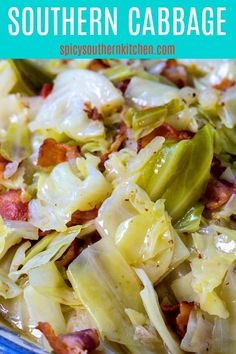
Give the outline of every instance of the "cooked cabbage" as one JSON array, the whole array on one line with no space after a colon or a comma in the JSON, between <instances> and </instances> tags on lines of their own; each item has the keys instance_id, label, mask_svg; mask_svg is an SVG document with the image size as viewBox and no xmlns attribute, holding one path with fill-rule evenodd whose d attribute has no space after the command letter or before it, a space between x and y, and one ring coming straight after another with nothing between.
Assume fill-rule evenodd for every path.
<instances>
[{"instance_id":1,"label":"cooked cabbage","mask_svg":"<svg viewBox=\"0 0 236 354\"><path fill-rule=\"evenodd\" d=\"M132 353L155 353L156 351L134 339L135 330L126 313L125 309L131 309L145 315L145 313L139 293L141 290L141 285L135 273L122 256L115 246L110 238L106 237L87 249L69 266L68 272L68 276L77 295L81 300L83 304L90 314L93 317L102 337L114 342L119 343L126 347Z\"/></svg>"},{"instance_id":2,"label":"cooked cabbage","mask_svg":"<svg viewBox=\"0 0 236 354\"><path fill-rule=\"evenodd\" d=\"M83 211L92 209L102 203L109 195L111 191L111 187L97 167L99 160L91 155L89 155L85 158L78 158L74 166L67 162L59 164L55 167L50 174L41 174L38 185L37 199L33 199L30 203L29 207L30 215L30 222L37 227L43 230L49 230L53 229L59 231L66 231L66 225L71 219L72 213L79 209Z\"/></svg>"},{"instance_id":3,"label":"cooked cabbage","mask_svg":"<svg viewBox=\"0 0 236 354\"><path fill-rule=\"evenodd\" d=\"M41 251L33 256L25 262L24 266L19 270L10 273L9 276L12 279L17 279L23 274L27 274L30 270L35 268L47 264L49 261L59 259L65 251L69 246L73 240L77 237L81 229L81 226L76 226L74 227L68 228L68 230L57 235L56 235L46 248L45 250Z\"/></svg>"},{"instance_id":4,"label":"cooked cabbage","mask_svg":"<svg viewBox=\"0 0 236 354\"><path fill-rule=\"evenodd\" d=\"M74 140L84 142L104 136L104 127L102 122L89 119L85 110L85 103L89 103L100 111L107 114L119 108L123 103L123 99L121 93L114 87L110 81L100 74L85 70L70 70L62 73L57 76L52 93L48 96L35 119L30 125L32 131L37 131L48 129L52 129L59 133L64 133Z\"/></svg>"},{"instance_id":5,"label":"cooked cabbage","mask_svg":"<svg viewBox=\"0 0 236 354\"><path fill-rule=\"evenodd\" d=\"M49 345L36 327L39 321L48 322L57 335L70 335L64 340L78 337L74 332L94 328L92 332L99 335L100 346L95 350L105 354L165 354L197 353L234 354L236 346L235 324L236 206L236 61L230 60L106 60L15 60L0 60L0 314L9 323L51 351ZM48 167L40 162L44 154L54 161ZM57 148L50 151L46 139L50 139ZM23 205L18 199L19 194L25 197ZM84 352L90 351L85 342Z\"/></svg>"}]
</instances>

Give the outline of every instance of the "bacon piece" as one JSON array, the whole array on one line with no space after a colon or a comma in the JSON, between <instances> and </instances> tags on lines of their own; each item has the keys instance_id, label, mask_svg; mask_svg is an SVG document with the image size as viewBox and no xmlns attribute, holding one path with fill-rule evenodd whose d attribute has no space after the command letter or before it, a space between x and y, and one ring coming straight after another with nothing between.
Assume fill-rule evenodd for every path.
<instances>
[{"instance_id":1,"label":"bacon piece","mask_svg":"<svg viewBox=\"0 0 236 354\"><path fill-rule=\"evenodd\" d=\"M0 214L4 219L9 220L14 220L27 221L28 219L28 202L25 202L22 197L22 191L20 190L10 190L1 194L0 195Z\"/></svg>"},{"instance_id":2,"label":"bacon piece","mask_svg":"<svg viewBox=\"0 0 236 354\"><path fill-rule=\"evenodd\" d=\"M45 139L39 150L39 155L37 163L38 166L48 168L46 167L51 167L56 165L62 162L78 157L79 155L78 147L76 146L69 146L65 144L57 143L54 139L48 138L50 139Z\"/></svg>"},{"instance_id":3,"label":"bacon piece","mask_svg":"<svg viewBox=\"0 0 236 354\"><path fill-rule=\"evenodd\" d=\"M162 310L164 313L169 324L180 337L183 338L186 332L188 322L191 311L194 309L195 305L193 302L185 302L185 301L175 305L164 305L162 306Z\"/></svg>"},{"instance_id":4,"label":"bacon piece","mask_svg":"<svg viewBox=\"0 0 236 354\"><path fill-rule=\"evenodd\" d=\"M194 307L194 303L182 302L180 304L180 312L177 317L176 320L176 322L178 333L181 337L184 337L185 333L186 333L188 321L190 316L190 314Z\"/></svg>"},{"instance_id":5,"label":"bacon piece","mask_svg":"<svg viewBox=\"0 0 236 354\"><path fill-rule=\"evenodd\" d=\"M100 114L97 108L92 106L90 102L85 102L84 107L85 105L84 112L87 113L89 119L93 120L97 121L95 120L103 121L103 117L101 113Z\"/></svg>"},{"instance_id":6,"label":"bacon piece","mask_svg":"<svg viewBox=\"0 0 236 354\"><path fill-rule=\"evenodd\" d=\"M226 169L227 168L221 165L221 161L214 156L212 161L211 168L211 173L215 178L219 179L222 174Z\"/></svg>"},{"instance_id":7,"label":"bacon piece","mask_svg":"<svg viewBox=\"0 0 236 354\"><path fill-rule=\"evenodd\" d=\"M86 248L90 245L91 245L99 241L101 238L100 234L96 231L95 231L91 233L90 233L83 238L85 239L77 239L77 238L72 242L70 246L60 259L56 261L56 264L60 267L68 267L69 264Z\"/></svg>"},{"instance_id":8,"label":"bacon piece","mask_svg":"<svg viewBox=\"0 0 236 354\"><path fill-rule=\"evenodd\" d=\"M43 231L39 229L38 232L38 236L41 238L46 236L52 233L53 232L55 231L51 230Z\"/></svg>"},{"instance_id":9,"label":"bacon piece","mask_svg":"<svg viewBox=\"0 0 236 354\"><path fill-rule=\"evenodd\" d=\"M105 162L108 158L111 153L116 152L120 149L122 145L125 141L127 139L128 133L128 129L125 123L126 122L121 122L120 126L117 130L117 134L116 135L114 141L111 146L108 152L100 156L100 160L99 167L102 171L104 168L104 164Z\"/></svg>"},{"instance_id":10,"label":"bacon piece","mask_svg":"<svg viewBox=\"0 0 236 354\"><path fill-rule=\"evenodd\" d=\"M126 80L121 81L118 83L117 83L116 87L124 94L130 82L130 79L126 79Z\"/></svg>"},{"instance_id":11,"label":"bacon piece","mask_svg":"<svg viewBox=\"0 0 236 354\"><path fill-rule=\"evenodd\" d=\"M97 72L104 69L111 67L101 59L93 59L95 60L90 61L89 65L88 63L87 69L93 71Z\"/></svg>"},{"instance_id":12,"label":"bacon piece","mask_svg":"<svg viewBox=\"0 0 236 354\"><path fill-rule=\"evenodd\" d=\"M232 194L236 193L236 186L233 185L224 181L219 180L216 178L212 176L209 182L204 196L206 201L205 202L206 207L210 210L214 210L224 205L230 198Z\"/></svg>"},{"instance_id":13,"label":"bacon piece","mask_svg":"<svg viewBox=\"0 0 236 354\"><path fill-rule=\"evenodd\" d=\"M235 81L232 80L227 78L224 78L220 83L213 86L215 88L219 90L225 91L231 87L235 85Z\"/></svg>"},{"instance_id":14,"label":"bacon piece","mask_svg":"<svg viewBox=\"0 0 236 354\"><path fill-rule=\"evenodd\" d=\"M95 349L99 346L99 337L97 331L94 329L87 329L79 331L69 334L56 336L52 328L49 323L45 322L39 322L36 328L42 332L48 341L55 354L85 354Z\"/></svg>"},{"instance_id":15,"label":"bacon piece","mask_svg":"<svg viewBox=\"0 0 236 354\"><path fill-rule=\"evenodd\" d=\"M120 126L117 131L114 141L111 146L108 152L108 153L101 155L100 158L99 168L102 170L104 169L104 164L105 162L108 158L111 153L116 152L120 149L122 145L125 141L127 139L128 131L127 124L126 126L125 122L121 122Z\"/></svg>"},{"instance_id":16,"label":"bacon piece","mask_svg":"<svg viewBox=\"0 0 236 354\"><path fill-rule=\"evenodd\" d=\"M117 136L116 134L115 140L111 146L110 151L110 153L115 152L117 152L120 148L126 139L127 137L127 124L126 126L125 122L121 122L120 126L117 131Z\"/></svg>"},{"instance_id":17,"label":"bacon piece","mask_svg":"<svg viewBox=\"0 0 236 354\"><path fill-rule=\"evenodd\" d=\"M48 83L45 83L42 88L40 92L40 96L45 99L51 92L53 88L53 85Z\"/></svg>"},{"instance_id":18,"label":"bacon piece","mask_svg":"<svg viewBox=\"0 0 236 354\"><path fill-rule=\"evenodd\" d=\"M85 242L83 240L75 239L71 244L67 251L66 251L60 259L56 261L56 265L60 267L66 267L81 253L85 246Z\"/></svg>"},{"instance_id":19,"label":"bacon piece","mask_svg":"<svg viewBox=\"0 0 236 354\"><path fill-rule=\"evenodd\" d=\"M159 127L155 129L149 134L143 137L138 140L138 151L145 147L148 144L157 136L161 136L167 139L168 140L177 140L177 141L186 139L190 139L195 135L191 132L187 131L179 131L174 128L170 125L166 123L165 123Z\"/></svg>"},{"instance_id":20,"label":"bacon piece","mask_svg":"<svg viewBox=\"0 0 236 354\"><path fill-rule=\"evenodd\" d=\"M182 88L188 84L188 77L187 72L183 65L178 64L178 62L174 59L170 59L166 61L165 66L161 72L161 76L162 75L172 82L177 86L180 88Z\"/></svg>"},{"instance_id":21,"label":"bacon piece","mask_svg":"<svg viewBox=\"0 0 236 354\"><path fill-rule=\"evenodd\" d=\"M6 167L9 162L10 161L8 161L0 155L0 178L4 178L4 172Z\"/></svg>"},{"instance_id":22,"label":"bacon piece","mask_svg":"<svg viewBox=\"0 0 236 354\"><path fill-rule=\"evenodd\" d=\"M66 225L69 227L77 225L82 225L89 221L94 219L97 217L98 213L98 209L96 208L86 211L82 211L78 210L73 213L72 216L71 221Z\"/></svg>"},{"instance_id":23,"label":"bacon piece","mask_svg":"<svg viewBox=\"0 0 236 354\"><path fill-rule=\"evenodd\" d=\"M61 60L62 64L66 65L67 64L72 60L70 59L63 59Z\"/></svg>"}]
</instances>

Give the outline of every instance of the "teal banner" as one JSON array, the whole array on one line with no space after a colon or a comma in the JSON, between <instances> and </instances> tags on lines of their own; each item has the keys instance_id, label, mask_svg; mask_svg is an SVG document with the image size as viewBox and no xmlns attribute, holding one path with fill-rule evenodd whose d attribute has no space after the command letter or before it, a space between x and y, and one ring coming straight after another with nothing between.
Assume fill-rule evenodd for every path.
<instances>
[{"instance_id":1,"label":"teal banner","mask_svg":"<svg viewBox=\"0 0 236 354\"><path fill-rule=\"evenodd\" d=\"M0 58L60 58L64 59L77 58L172 58L236 58L236 1L228 0L170 0L166 1L144 0L42 0L1 0L0 15Z\"/></svg>"}]
</instances>

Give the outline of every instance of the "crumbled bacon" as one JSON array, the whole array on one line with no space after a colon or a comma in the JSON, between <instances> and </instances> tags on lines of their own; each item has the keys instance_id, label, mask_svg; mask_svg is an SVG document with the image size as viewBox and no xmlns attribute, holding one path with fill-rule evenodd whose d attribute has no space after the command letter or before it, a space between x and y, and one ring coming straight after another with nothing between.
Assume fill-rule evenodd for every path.
<instances>
[{"instance_id":1,"label":"crumbled bacon","mask_svg":"<svg viewBox=\"0 0 236 354\"><path fill-rule=\"evenodd\" d=\"M45 139L39 150L39 155L37 163L38 166L48 168L46 167L51 167L56 165L62 162L78 157L79 155L78 147L76 146L70 146L65 144L57 143L54 139L48 138L50 139Z\"/></svg>"},{"instance_id":2,"label":"crumbled bacon","mask_svg":"<svg viewBox=\"0 0 236 354\"><path fill-rule=\"evenodd\" d=\"M215 88L219 90L225 91L231 87L235 85L235 81L234 81L230 79L226 78L224 79L218 84L214 85L214 89Z\"/></svg>"},{"instance_id":3,"label":"crumbled bacon","mask_svg":"<svg viewBox=\"0 0 236 354\"><path fill-rule=\"evenodd\" d=\"M59 260L56 261L56 265L60 267L66 267L81 253L85 246L85 242L83 240L75 239L67 250L62 256Z\"/></svg>"},{"instance_id":4,"label":"crumbled bacon","mask_svg":"<svg viewBox=\"0 0 236 354\"><path fill-rule=\"evenodd\" d=\"M51 92L53 88L53 85L48 83L45 83L42 88L40 92L40 96L43 98L46 98Z\"/></svg>"},{"instance_id":5,"label":"crumbled bacon","mask_svg":"<svg viewBox=\"0 0 236 354\"><path fill-rule=\"evenodd\" d=\"M115 140L111 146L110 150L110 154L112 152L117 152L119 150L126 139L127 137L127 125L123 122L121 122L120 126L117 131L117 133L115 139Z\"/></svg>"},{"instance_id":6,"label":"crumbled bacon","mask_svg":"<svg viewBox=\"0 0 236 354\"><path fill-rule=\"evenodd\" d=\"M88 234L82 239L76 239L72 242L70 246L62 256L61 258L56 261L57 266L62 267L68 267L68 266L84 249L93 244L99 241L101 238L100 234L99 234L96 230Z\"/></svg>"},{"instance_id":7,"label":"crumbled bacon","mask_svg":"<svg viewBox=\"0 0 236 354\"><path fill-rule=\"evenodd\" d=\"M161 72L161 76L162 75L172 82L177 86L180 88L182 88L188 84L188 77L187 72L184 66L179 64L175 59L170 59L166 61L165 66Z\"/></svg>"},{"instance_id":8,"label":"crumbled bacon","mask_svg":"<svg viewBox=\"0 0 236 354\"><path fill-rule=\"evenodd\" d=\"M111 67L101 59L93 59L95 60L90 61L89 65L88 63L87 69L93 71L97 72L104 69Z\"/></svg>"},{"instance_id":9,"label":"crumbled bacon","mask_svg":"<svg viewBox=\"0 0 236 354\"><path fill-rule=\"evenodd\" d=\"M41 238L47 236L53 232L55 231L51 230L43 231L39 229L38 230L38 236Z\"/></svg>"},{"instance_id":10,"label":"crumbled bacon","mask_svg":"<svg viewBox=\"0 0 236 354\"><path fill-rule=\"evenodd\" d=\"M62 64L66 65L67 64L72 60L70 59L63 59L61 60Z\"/></svg>"},{"instance_id":11,"label":"crumbled bacon","mask_svg":"<svg viewBox=\"0 0 236 354\"><path fill-rule=\"evenodd\" d=\"M190 139L193 137L193 133L188 131L179 131L174 128L170 125L166 123L155 129L149 134L143 137L138 140L138 150L142 149L143 148L152 141L155 137L160 136L164 137L168 140L177 140L177 141L185 139Z\"/></svg>"},{"instance_id":12,"label":"crumbled bacon","mask_svg":"<svg viewBox=\"0 0 236 354\"><path fill-rule=\"evenodd\" d=\"M10 161L8 161L0 155L0 178L4 178L4 172L6 167L9 162Z\"/></svg>"},{"instance_id":13,"label":"crumbled bacon","mask_svg":"<svg viewBox=\"0 0 236 354\"><path fill-rule=\"evenodd\" d=\"M182 337L184 337L185 334L187 329L187 326L190 314L194 307L194 303L193 303L184 302L180 303L180 312L177 317L176 319L176 323L178 331L178 334Z\"/></svg>"},{"instance_id":14,"label":"crumbled bacon","mask_svg":"<svg viewBox=\"0 0 236 354\"><path fill-rule=\"evenodd\" d=\"M120 149L127 138L128 130L127 125L124 123L126 122L121 122L120 126L117 130L117 133L115 137L114 141L111 146L108 152L108 153L101 155L100 158L99 168L102 169L104 168L104 164L105 162L108 158L111 153L116 152Z\"/></svg>"},{"instance_id":15,"label":"crumbled bacon","mask_svg":"<svg viewBox=\"0 0 236 354\"><path fill-rule=\"evenodd\" d=\"M73 213L71 219L71 220L67 225L68 227L78 225L82 225L89 221L94 219L97 217L98 213L98 209L96 208L86 211L82 211L78 210Z\"/></svg>"},{"instance_id":16,"label":"crumbled bacon","mask_svg":"<svg viewBox=\"0 0 236 354\"><path fill-rule=\"evenodd\" d=\"M94 329L87 329L79 331L69 334L56 336L50 324L46 322L39 322L36 328L40 330L44 335L48 341L55 354L85 354L92 351L98 347L100 342L99 341L99 337L97 331Z\"/></svg>"},{"instance_id":17,"label":"crumbled bacon","mask_svg":"<svg viewBox=\"0 0 236 354\"><path fill-rule=\"evenodd\" d=\"M9 220L14 220L27 221L28 217L28 202L24 201L21 190L10 190L1 194L0 195L0 214L4 219Z\"/></svg>"},{"instance_id":18,"label":"crumbled bacon","mask_svg":"<svg viewBox=\"0 0 236 354\"><path fill-rule=\"evenodd\" d=\"M219 180L216 178L212 176L209 181L204 197L206 201L205 202L206 207L210 210L214 210L224 205L230 198L232 194L236 193L236 186L233 185L224 181Z\"/></svg>"},{"instance_id":19,"label":"crumbled bacon","mask_svg":"<svg viewBox=\"0 0 236 354\"><path fill-rule=\"evenodd\" d=\"M130 82L130 79L126 79L126 80L121 81L116 84L116 87L124 94Z\"/></svg>"},{"instance_id":20,"label":"crumbled bacon","mask_svg":"<svg viewBox=\"0 0 236 354\"><path fill-rule=\"evenodd\" d=\"M222 174L226 169L226 167L222 166L221 161L214 156L213 160L212 161L211 168L211 172L212 176L218 179L219 179Z\"/></svg>"},{"instance_id":21,"label":"crumbled bacon","mask_svg":"<svg viewBox=\"0 0 236 354\"><path fill-rule=\"evenodd\" d=\"M97 108L92 106L93 105L89 102L85 102L84 107L84 112L87 113L89 119L93 120L97 121L95 120L103 121L103 117L101 113L100 114Z\"/></svg>"},{"instance_id":22,"label":"crumbled bacon","mask_svg":"<svg viewBox=\"0 0 236 354\"><path fill-rule=\"evenodd\" d=\"M169 324L180 337L183 338L186 332L188 322L191 311L193 310L195 306L193 302L185 302L185 301L175 305L162 305L162 310Z\"/></svg>"}]
</instances>

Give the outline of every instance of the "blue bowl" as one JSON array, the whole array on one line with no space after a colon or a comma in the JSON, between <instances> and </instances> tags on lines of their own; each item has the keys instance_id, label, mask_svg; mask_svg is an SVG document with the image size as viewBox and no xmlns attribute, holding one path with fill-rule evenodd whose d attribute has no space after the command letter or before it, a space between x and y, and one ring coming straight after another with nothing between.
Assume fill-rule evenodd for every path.
<instances>
[{"instance_id":1,"label":"blue bowl","mask_svg":"<svg viewBox=\"0 0 236 354\"><path fill-rule=\"evenodd\" d=\"M0 326L0 354L46 354L46 352L41 348L37 346L29 341L22 338L17 333L2 326Z\"/></svg>"}]
</instances>

